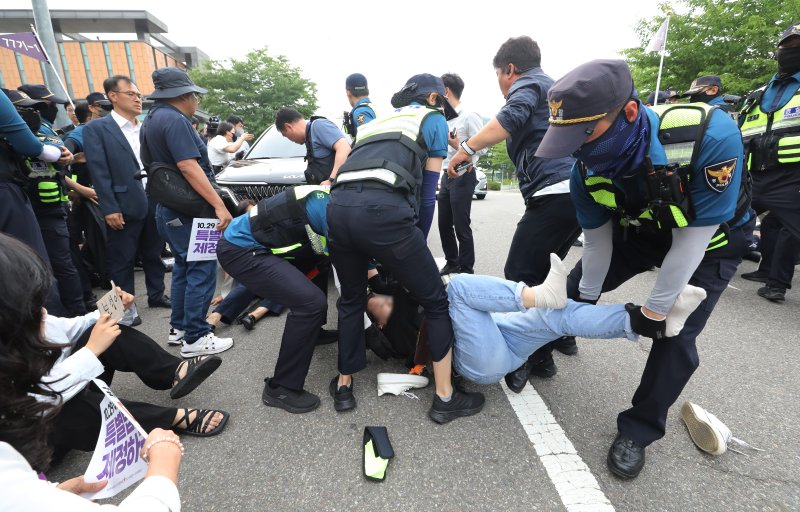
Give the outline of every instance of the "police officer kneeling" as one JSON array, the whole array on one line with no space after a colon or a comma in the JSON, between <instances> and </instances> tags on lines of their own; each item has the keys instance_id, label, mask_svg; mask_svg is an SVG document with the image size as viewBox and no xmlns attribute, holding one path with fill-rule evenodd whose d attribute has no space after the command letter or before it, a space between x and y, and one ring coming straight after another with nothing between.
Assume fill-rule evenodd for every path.
<instances>
[{"instance_id":1,"label":"police officer kneeling","mask_svg":"<svg viewBox=\"0 0 800 512\"><path fill-rule=\"evenodd\" d=\"M417 225L421 197L425 199L423 173L431 174L434 191L447 146L447 123L438 106L443 106L445 90L441 79L427 73L413 76L393 99L395 110L359 127L355 143L348 159L340 168L332 189L328 217L332 263L341 281L341 299L339 305L339 375L331 380L330 389L337 412L356 407L351 375L366 367L363 315L367 304L367 277L365 272L370 256L380 262L425 310L437 390L428 416L439 423L478 413L485 400L481 393L468 393L453 388L451 381L452 345L454 336L448 309L447 296L436 264L427 246L423 232ZM440 142L442 155L431 154Z\"/></svg>"},{"instance_id":2,"label":"police officer kneeling","mask_svg":"<svg viewBox=\"0 0 800 512\"><path fill-rule=\"evenodd\" d=\"M218 261L224 270L253 294L290 308L273 377L266 379L262 399L265 405L282 408L292 413L303 413L313 411L320 403L319 397L303 389L317 339L327 316L327 297L320 287L327 287L328 271L321 271L316 279L319 286L305 276L318 268L327 269L325 238L327 234L325 213L329 198L326 187L306 185L296 187L261 201L247 213L232 220L217 247Z\"/></svg>"},{"instance_id":3,"label":"police officer kneeling","mask_svg":"<svg viewBox=\"0 0 800 512\"><path fill-rule=\"evenodd\" d=\"M705 104L665 105L648 109L638 100L629 68L622 60L596 60L580 66L555 83L548 93L551 124L537 152L538 157L553 158L574 154L578 160L572 170L570 189L579 222L585 234L583 257L568 276L568 297L595 303L602 292L613 290L632 277L655 266L661 267L653 290L644 307L627 307L634 332L654 339L640 384L632 399L632 407L618 415L618 434L609 451L607 462L614 475L634 479L645 465L645 447L663 436L668 411L699 364L695 342L747 249L754 219L749 210L749 192L743 177L743 149L735 122L725 112ZM705 289L707 296L677 336L664 340L665 316L681 306L674 301L687 283Z\"/></svg>"}]
</instances>

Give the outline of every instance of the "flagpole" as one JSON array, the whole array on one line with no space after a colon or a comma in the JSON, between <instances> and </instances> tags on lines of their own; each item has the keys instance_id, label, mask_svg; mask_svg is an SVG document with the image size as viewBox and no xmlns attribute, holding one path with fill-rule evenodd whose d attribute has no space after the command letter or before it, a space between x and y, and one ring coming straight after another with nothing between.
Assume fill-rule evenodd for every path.
<instances>
[{"instance_id":1,"label":"flagpole","mask_svg":"<svg viewBox=\"0 0 800 512\"><path fill-rule=\"evenodd\" d=\"M32 23L30 26L38 44L46 59L48 64L52 67L56 78L61 88L64 95L74 109L74 105L66 88L61 78L61 75L58 69L53 63L49 56L45 47L42 43L38 33Z\"/></svg>"},{"instance_id":2,"label":"flagpole","mask_svg":"<svg viewBox=\"0 0 800 512\"><path fill-rule=\"evenodd\" d=\"M664 59L665 54L666 50L666 44L668 35L669 25L669 15L667 15L666 23L666 27L664 37L664 41L660 54L661 52L660 62L657 80L655 96L653 106L656 106L658 103L658 98L660 90L660 86L662 75Z\"/></svg>"}]
</instances>

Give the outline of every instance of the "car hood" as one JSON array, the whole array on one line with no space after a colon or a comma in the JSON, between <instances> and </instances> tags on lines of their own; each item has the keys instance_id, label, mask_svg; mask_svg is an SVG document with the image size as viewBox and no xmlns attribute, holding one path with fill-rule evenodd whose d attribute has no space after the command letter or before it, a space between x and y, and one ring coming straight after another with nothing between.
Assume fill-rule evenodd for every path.
<instances>
[{"instance_id":1,"label":"car hood","mask_svg":"<svg viewBox=\"0 0 800 512\"><path fill-rule=\"evenodd\" d=\"M290 184L301 183L305 181L304 172L306 168L306 164L303 158L277 158L273 159L258 159L233 161L226 169L216 176L218 184L233 183L253 183Z\"/></svg>"}]
</instances>

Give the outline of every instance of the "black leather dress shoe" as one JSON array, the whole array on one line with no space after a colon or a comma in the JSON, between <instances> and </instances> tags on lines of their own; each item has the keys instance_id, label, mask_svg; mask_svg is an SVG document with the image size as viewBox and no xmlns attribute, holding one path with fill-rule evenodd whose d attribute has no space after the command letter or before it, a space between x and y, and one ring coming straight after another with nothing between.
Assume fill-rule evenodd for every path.
<instances>
[{"instance_id":1,"label":"black leather dress shoe","mask_svg":"<svg viewBox=\"0 0 800 512\"><path fill-rule=\"evenodd\" d=\"M754 262L759 263L761 259L761 252L759 251L751 251L749 252L743 256L743 259L746 260Z\"/></svg>"},{"instance_id":2,"label":"black leather dress shoe","mask_svg":"<svg viewBox=\"0 0 800 512\"><path fill-rule=\"evenodd\" d=\"M741 276L744 279L755 282L766 283L769 278L769 273L757 270L752 272L746 273L742 273Z\"/></svg>"},{"instance_id":3,"label":"black leather dress shoe","mask_svg":"<svg viewBox=\"0 0 800 512\"><path fill-rule=\"evenodd\" d=\"M160 308L171 309L171 301L168 296L164 295L159 299L154 301L148 300L148 306L151 308Z\"/></svg>"},{"instance_id":4,"label":"black leather dress shoe","mask_svg":"<svg viewBox=\"0 0 800 512\"><path fill-rule=\"evenodd\" d=\"M632 479L638 476L645 464L645 448L632 440L619 433L612 444L608 452L607 463L611 472L619 477L627 479Z\"/></svg>"},{"instance_id":5,"label":"black leather dress shoe","mask_svg":"<svg viewBox=\"0 0 800 512\"><path fill-rule=\"evenodd\" d=\"M530 375L528 367L528 362L526 361L523 365L516 370L508 374L504 378L505 382L509 389L516 393L520 393L523 390L527 383Z\"/></svg>"},{"instance_id":6,"label":"black leather dress shoe","mask_svg":"<svg viewBox=\"0 0 800 512\"><path fill-rule=\"evenodd\" d=\"M549 358L534 362L529 362L529 371L530 375L545 379L550 378L556 375L558 370L551 355Z\"/></svg>"},{"instance_id":7,"label":"black leather dress shoe","mask_svg":"<svg viewBox=\"0 0 800 512\"><path fill-rule=\"evenodd\" d=\"M240 322L243 327L247 330L252 331L254 328L257 321L251 313L241 318Z\"/></svg>"},{"instance_id":8,"label":"black leather dress shoe","mask_svg":"<svg viewBox=\"0 0 800 512\"><path fill-rule=\"evenodd\" d=\"M785 301L786 288L775 287L767 285L757 290L758 295L773 302L781 302Z\"/></svg>"},{"instance_id":9,"label":"black leather dress shoe","mask_svg":"<svg viewBox=\"0 0 800 512\"><path fill-rule=\"evenodd\" d=\"M440 271L440 275L447 275L453 273L459 273L460 271L460 267L456 264L447 263Z\"/></svg>"},{"instance_id":10,"label":"black leather dress shoe","mask_svg":"<svg viewBox=\"0 0 800 512\"><path fill-rule=\"evenodd\" d=\"M568 355L574 355L578 353L578 349L575 338L574 336L564 336L553 341L553 347L557 350L563 354Z\"/></svg>"}]
</instances>

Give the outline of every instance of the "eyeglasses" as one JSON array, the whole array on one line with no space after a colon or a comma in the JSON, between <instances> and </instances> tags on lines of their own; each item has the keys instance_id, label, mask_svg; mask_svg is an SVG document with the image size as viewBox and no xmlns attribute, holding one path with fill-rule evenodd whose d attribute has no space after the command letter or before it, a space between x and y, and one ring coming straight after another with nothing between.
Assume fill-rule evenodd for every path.
<instances>
[{"instance_id":1,"label":"eyeglasses","mask_svg":"<svg viewBox=\"0 0 800 512\"><path fill-rule=\"evenodd\" d=\"M194 95L194 97L198 103L201 102L203 96L198 93L193 93Z\"/></svg>"},{"instance_id":2,"label":"eyeglasses","mask_svg":"<svg viewBox=\"0 0 800 512\"><path fill-rule=\"evenodd\" d=\"M120 94L124 94L133 99L137 99L141 100L143 99L143 95L142 94L131 91L110 91Z\"/></svg>"}]
</instances>

